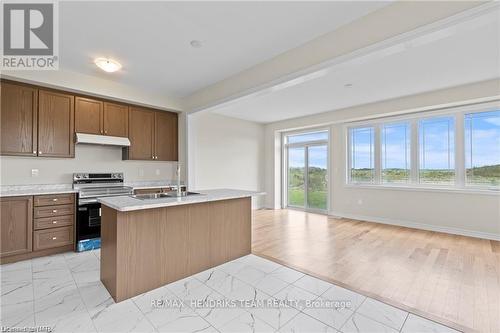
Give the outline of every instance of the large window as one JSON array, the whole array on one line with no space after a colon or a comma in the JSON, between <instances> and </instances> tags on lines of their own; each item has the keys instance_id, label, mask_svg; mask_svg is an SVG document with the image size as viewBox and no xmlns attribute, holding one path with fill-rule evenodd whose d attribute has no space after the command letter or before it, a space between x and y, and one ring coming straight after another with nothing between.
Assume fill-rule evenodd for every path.
<instances>
[{"instance_id":1,"label":"large window","mask_svg":"<svg viewBox=\"0 0 500 333\"><path fill-rule=\"evenodd\" d=\"M437 118L424 119L419 121L419 145L420 157L419 180L421 183L444 184L449 184L454 183L455 178L454 155L454 117L439 117Z\"/></svg>"},{"instance_id":2,"label":"large window","mask_svg":"<svg viewBox=\"0 0 500 333\"><path fill-rule=\"evenodd\" d=\"M410 162L411 158L410 153L410 124L406 122L383 125L381 130L382 150L382 181L385 183L407 183L410 179Z\"/></svg>"},{"instance_id":3,"label":"large window","mask_svg":"<svg viewBox=\"0 0 500 333\"><path fill-rule=\"evenodd\" d=\"M481 104L425 114L421 116L416 115L388 118L371 122L365 122L348 127L347 137L348 141L348 157L347 174L348 182L355 184L366 184L438 186L462 188L479 187L491 189L500 189L500 107L498 102Z\"/></svg>"},{"instance_id":4,"label":"large window","mask_svg":"<svg viewBox=\"0 0 500 333\"><path fill-rule=\"evenodd\" d=\"M364 127L362 128L353 128L350 132L350 142L351 152L350 159L351 163L350 174L350 180L353 182L373 182L375 177L374 158L374 127Z\"/></svg>"},{"instance_id":5,"label":"large window","mask_svg":"<svg viewBox=\"0 0 500 333\"><path fill-rule=\"evenodd\" d=\"M500 186L500 110L478 113L465 114L465 153L466 179L468 185L485 185Z\"/></svg>"}]
</instances>

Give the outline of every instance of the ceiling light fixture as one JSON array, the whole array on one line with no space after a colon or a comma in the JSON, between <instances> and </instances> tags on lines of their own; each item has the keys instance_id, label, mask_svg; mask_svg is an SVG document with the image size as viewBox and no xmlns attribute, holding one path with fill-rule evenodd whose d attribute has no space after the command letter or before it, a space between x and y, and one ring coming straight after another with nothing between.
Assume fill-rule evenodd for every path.
<instances>
[{"instance_id":1,"label":"ceiling light fixture","mask_svg":"<svg viewBox=\"0 0 500 333\"><path fill-rule=\"evenodd\" d=\"M201 48L202 46L202 42L198 40L192 40L190 43L190 45L194 48Z\"/></svg>"},{"instance_id":2,"label":"ceiling light fixture","mask_svg":"<svg viewBox=\"0 0 500 333\"><path fill-rule=\"evenodd\" d=\"M106 72L112 73L121 69L122 65L118 62L112 59L106 58L96 58L94 62L97 66Z\"/></svg>"}]
</instances>

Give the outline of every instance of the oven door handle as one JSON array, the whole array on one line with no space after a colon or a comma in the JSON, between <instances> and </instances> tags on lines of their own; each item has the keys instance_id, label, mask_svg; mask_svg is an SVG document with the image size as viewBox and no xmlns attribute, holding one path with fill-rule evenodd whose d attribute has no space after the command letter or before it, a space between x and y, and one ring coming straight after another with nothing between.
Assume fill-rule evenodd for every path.
<instances>
[{"instance_id":1,"label":"oven door handle","mask_svg":"<svg viewBox=\"0 0 500 333\"><path fill-rule=\"evenodd\" d=\"M96 198L89 199L81 198L78 201L78 203L80 206L85 204L92 203L96 203L98 202Z\"/></svg>"}]
</instances>

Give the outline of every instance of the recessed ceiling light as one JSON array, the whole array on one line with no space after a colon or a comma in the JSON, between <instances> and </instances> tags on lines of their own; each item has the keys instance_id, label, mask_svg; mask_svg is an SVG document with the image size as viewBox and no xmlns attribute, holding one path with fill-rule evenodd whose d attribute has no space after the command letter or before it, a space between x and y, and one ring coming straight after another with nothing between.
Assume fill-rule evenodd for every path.
<instances>
[{"instance_id":1,"label":"recessed ceiling light","mask_svg":"<svg viewBox=\"0 0 500 333\"><path fill-rule=\"evenodd\" d=\"M190 45L194 48L201 48L202 46L202 42L198 40L192 40L190 43Z\"/></svg>"},{"instance_id":2,"label":"recessed ceiling light","mask_svg":"<svg viewBox=\"0 0 500 333\"><path fill-rule=\"evenodd\" d=\"M120 69L122 66L120 63L112 59L106 58L96 58L94 62L98 67L107 72L114 72Z\"/></svg>"},{"instance_id":3,"label":"recessed ceiling light","mask_svg":"<svg viewBox=\"0 0 500 333\"><path fill-rule=\"evenodd\" d=\"M352 83L348 83L344 85L345 88L349 88L353 87L353 84Z\"/></svg>"}]
</instances>

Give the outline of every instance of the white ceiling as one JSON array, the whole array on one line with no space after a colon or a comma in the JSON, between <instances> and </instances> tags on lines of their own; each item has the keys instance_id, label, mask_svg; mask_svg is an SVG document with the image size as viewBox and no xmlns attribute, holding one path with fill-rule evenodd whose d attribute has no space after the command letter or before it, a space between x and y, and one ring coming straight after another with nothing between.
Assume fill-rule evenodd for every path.
<instances>
[{"instance_id":1,"label":"white ceiling","mask_svg":"<svg viewBox=\"0 0 500 333\"><path fill-rule=\"evenodd\" d=\"M61 69L105 78L153 92L163 93L176 98L181 98L326 33L384 6L389 3L375 1L323 2L171 2L64 1L60 3L59 13L60 21L60 65ZM95 57L111 57L122 63L124 70L113 74L105 74L92 63ZM190 40L201 40L203 48L190 47Z\"/></svg>"},{"instance_id":2,"label":"white ceiling","mask_svg":"<svg viewBox=\"0 0 500 333\"><path fill-rule=\"evenodd\" d=\"M500 77L500 13L498 8L476 18L467 19L451 26L386 49L336 65L293 81L276 86L212 109L215 113L257 122L266 123L340 109L352 106L440 89ZM348 83L352 84L351 88L344 87Z\"/></svg>"}]
</instances>

